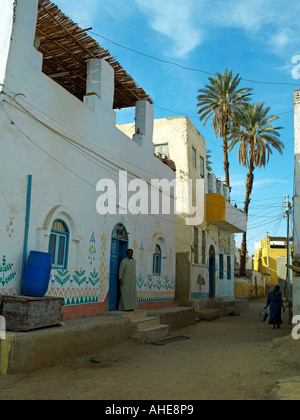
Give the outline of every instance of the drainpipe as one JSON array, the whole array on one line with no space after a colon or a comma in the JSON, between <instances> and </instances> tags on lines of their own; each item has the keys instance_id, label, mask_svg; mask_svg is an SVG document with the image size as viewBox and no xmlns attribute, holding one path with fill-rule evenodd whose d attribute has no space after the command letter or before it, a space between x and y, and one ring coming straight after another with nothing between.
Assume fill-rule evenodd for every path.
<instances>
[{"instance_id":1,"label":"drainpipe","mask_svg":"<svg viewBox=\"0 0 300 420\"><path fill-rule=\"evenodd\" d=\"M30 215L31 200L32 182L32 175L29 175L28 178L27 202L26 207L26 214L25 233L23 251L23 259L22 263L21 280L20 284L19 295L22 295L23 289L24 276L26 259L27 254L28 240L29 227Z\"/></svg>"},{"instance_id":2,"label":"drainpipe","mask_svg":"<svg viewBox=\"0 0 300 420\"><path fill-rule=\"evenodd\" d=\"M269 233L267 230L266 235L266 240L267 256L267 270L268 282L267 291L269 294L270 290L270 273L269 256L269 243L270 245L269 237Z\"/></svg>"}]
</instances>

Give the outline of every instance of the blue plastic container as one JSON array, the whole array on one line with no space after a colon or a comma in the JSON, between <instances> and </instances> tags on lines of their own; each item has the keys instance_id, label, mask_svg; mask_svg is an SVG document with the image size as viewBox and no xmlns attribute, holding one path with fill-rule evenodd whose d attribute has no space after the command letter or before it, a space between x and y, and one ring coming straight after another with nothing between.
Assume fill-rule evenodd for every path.
<instances>
[{"instance_id":1,"label":"blue plastic container","mask_svg":"<svg viewBox=\"0 0 300 420\"><path fill-rule=\"evenodd\" d=\"M49 285L51 269L52 265L52 257L50 253L46 253L34 251L31 251L26 263L24 276L23 287L23 295L37 297L43 297L46 293L48 289Z\"/></svg>"}]
</instances>

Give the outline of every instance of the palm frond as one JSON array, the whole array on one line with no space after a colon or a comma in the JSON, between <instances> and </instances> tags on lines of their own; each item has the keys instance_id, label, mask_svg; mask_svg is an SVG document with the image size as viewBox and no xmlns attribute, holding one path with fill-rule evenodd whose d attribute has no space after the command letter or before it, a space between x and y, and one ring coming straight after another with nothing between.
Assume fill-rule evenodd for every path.
<instances>
[{"instance_id":1,"label":"palm frond","mask_svg":"<svg viewBox=\"0 0 300 420\"><path fill-rule=\"evenodd\" d=\"M270 107L266 107L263 102L251 103L247 102L237 111L237 123L233 130L231 131L229 141L229 150L231 151L239 143L239 163L244 166L248 167L253 164L256 167L265 167L269 160L270 156L273 152L273 149L283 155L284 145L280 139L280 135L279 131L283 127L275 127L269 123L276 120L279 118L275 115L269 116Z\"/></svg>"}]
</instances>

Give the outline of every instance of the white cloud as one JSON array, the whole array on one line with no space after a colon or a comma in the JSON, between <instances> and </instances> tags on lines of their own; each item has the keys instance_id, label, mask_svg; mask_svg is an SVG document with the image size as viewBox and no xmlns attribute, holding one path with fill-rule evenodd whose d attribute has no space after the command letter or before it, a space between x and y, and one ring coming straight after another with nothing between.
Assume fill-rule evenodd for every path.
<instances>
[{"instance_id":1,"label":"white cloud","mask_svg":"<svg viewBox=\"0 0 300 420\"><path fill-rule=\"evenodd\" d=\"M173 56L184 57L197 47L203 40L204 35L200 25L196 25L194 17L197 3L193 0L162 0L153 0L150 2L147 0L136 0L136 2L142 11L146 14L149 19L150 26L156 31L165 36L172 42L171 48L168 54Z\"/></svg>"},{"instance_id":2,"label":"white cloud","mask_svg":"<svg viewBox=\"0 0 300 420\"><path fill-rule=\"evenodd\" d=\"M209 38L210 34L224 28L240 30L248 37L277 54L284 55L290 55L293 47L298 44L300 33L297 21L294 17L299 14L300 6L297 1L291 1L287 4L283 2L275 2L271 0L229 0L181 0L134 0L145 15L150 25L154 30L168 38L171 43L171 47L166 55L171 55L179 57L185 57Z\"/></svg>"},{"instance_id":3,"label":"white cloud","mask_svg":"<svg viewBox=\"0 0 300 420\"><path fill-rule=\"evenodd\" d=\"M77 23L84 24L80 26L89 26L93 24L93 19L96 15L97 7L98 9L98 4L97 0L89 0L89 6L87 7L86 3L74 0L54 0L54 2L61 10L64 14L68 16Z\"/></svg>"},{"instance_id":4,"label":"white cloud","mask_svg":"<svg viewBox=\"0 0 300 420\"><path fill-rule=\"evenodd\" d=\"M132 14L132 9L130 2L122 0L114 0L113 2L105 0L89 0L85 2L77 0L54 0L54 2L62 11L64 13L78 23L82 22L82 26L86 26L95 25L100 22L105 17L109 16L110 19L125 19Z\"/></svg>"},{"instance_id":5,"label":"white cloud","mask_svg":"<svg viewBox=\"0 0 300 420\"><path fill-rule=\"evenodd\" d=\"M222 29L236 29L261 46L277 54L287 57L300 53L300 51L295 51L300 35L300 31L296 17L300 11L300 4L295 0L290 0L289 3L270 0L218 0L122 0L109 1L105 0L89 0L85 2L74 0L56 0L56 4L68 15L78 22L82 22L81 26L92 26L101 25L104 20L106 24L110 21L125 26L128 19L141 14L151 28L165 38L165 42L161 42L164 54L170 57L185 58L205 41L208 43L211 35L218 37L221 45L222 37Z\"/></svg>"},{"instance_id":6,"label":"white cloud","mask_svg":"<svg viewBox=\"0 0 300 420\"><path fill-rule=\"evenodd\" d=\"M229 0L225 2L218 0L214 3L218 8L219 13L214 15L210 14L210 19L220 28L225 27L238 29L242 31L249 37L268 47L276 54L289 54L295 44L298 45L298 41L300 34L298 23L294 16L298 16L300 9L299 3L291 0L288 4L284 2L275 2L272 0L253 0L250 4L248 0Z\"/></svg>"}]
</instances>

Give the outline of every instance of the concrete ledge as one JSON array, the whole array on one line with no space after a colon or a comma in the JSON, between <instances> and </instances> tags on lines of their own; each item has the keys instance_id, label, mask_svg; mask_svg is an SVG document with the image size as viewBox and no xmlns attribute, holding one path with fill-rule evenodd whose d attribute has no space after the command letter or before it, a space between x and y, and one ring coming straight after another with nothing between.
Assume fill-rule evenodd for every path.
<instances>
[{"instance_id":1,"label":"concrete ledge","mask_svg":"<svg viewBox=\"0 0 300 420\"><path fill-rule=\"evenodd\" d=\"M221 318L221 311L218 309L203 309L196 312L199 321L212 321Z\"/></svg>"},{"instance_id":2,"label":"concrete ledge","mask_svg":"<svg viewBox=\"0 0 300 420\"><path fill-rule=\"evenodd\" d=\"M219 298L214 298L209 301L209 308L214 309L218 309L221 311L221 315L224 316L233 311L238 311L242 312L243 310L247 310L249 307L249 301L245 299L241 299Z\"/></svg>"},{"instance_id":3,"label":"concrete ledge","mask_svg":"<svg viewBox=\"0 0 300 420\"><path fill-rule=\"evenodd\" d=\"M298 400L300 399L300 377L295 376L295 377L284 378L277 381L276 385L275 385L270 394L268 399L271 400L275 401Z\"/></svg>"},{"instance_id":4,"label":"concrete ledge","mask_svg":"<svg viewBox=\"0 0 300 420\"><path fill-rule=\"evenodd\" d=\"M161 324L165 324L169 325L171 331L172 330L179 329L186 326L191 325L196 323L196 314L194 308L188 307L172 307L168 308L164 308L148 310L148 315L152 317L159 317Z\"/></svg>"},{"instance_id":5,"label":"concrete ledge","mask_svg":"<svg viewBox=\"0 0 300 420\"><path fill-rule=\"evenodd\" d=\"M131 321L127 318L99 316L99 317L84 318L65 321L65 325L61 327L48 328L24 333L6 333L6 340L0 340L0 374L25 373L33 371L71 357L78 356L114 345L121 343L131 337Z\"/></svg>"},{"instance_id":6,"label":"concrete ledge","mask_svg":"<svg viewBox=\"0 0 300 420\"><path fill-rule=\"evenodd\" d=\"M149 343L156 340L167 337L169 333L169 325L165 325L159 324L160 325L156 325L146 328L132 331L132 338L136 339L143 343Z\"/></svg>"}]
</instances>

